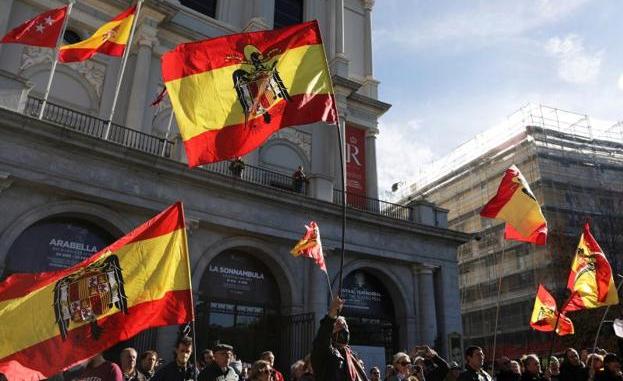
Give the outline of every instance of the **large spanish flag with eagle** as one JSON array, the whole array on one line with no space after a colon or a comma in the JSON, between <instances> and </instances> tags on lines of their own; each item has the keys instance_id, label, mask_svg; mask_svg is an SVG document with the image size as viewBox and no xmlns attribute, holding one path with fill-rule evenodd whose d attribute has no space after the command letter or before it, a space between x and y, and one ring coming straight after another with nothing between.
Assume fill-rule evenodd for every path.
<instances>
[{"instance_id":1,"label":"large spanish flag with eagle","mask_svg":"<svg viewBox=\"0 0 623 381\"><path fill-rule=\"evenodd\" d=\"M62 46L59 50L59 61L65 63L83 61L89 59L97 53L118 57L123 55L129 39L136 12L136 6L127 9L108 22L103 25L89 38L73 44Z\"/></svg>"},{"instance_id":2,"label":"large spanish flag with eagle","mask_svg":"<svg viewBox=\"0 0 623 381\"><path fill-rule=\"evenodd\" d=\"M246 154L259 146L274 132L282 128L319 122L335 123L337 118L331 80L317 22L313 21L275 30L236 34L195 42L182 44L162 57L162 74L173 108L180 133L183 139L190 167L233 158Z\"/></svg>"},{"instance_id":3,"label":"large spanish flag with eagle","mask_svg":"<svg viewBox=\"0 0 623 381\"><path fill-rule=\"evenodd\" d=\"M584 224L583 231L576 252L569 277L567 287L571 292L570 300L564 308L564 311L573 311L600 307L619 303L618 296L614 281L611 267L601 248L590 232L589 224Z\"/></svg>"},{"instance_id":4,"label":"large spanish flag with eagle","mask_svg":"<svg viewBox=\"0 0 623 381\"><path fill-rule=\"evenodd\" d=\"M505 172L496 194L483 208L479 214L483 217L494 218L503 220L506 224L505 229L505 239L518 241L529 242L539 245L545 245L547 237L547 223L536 198L530 188L526 180L516 166L512 165Z\"/></svg>"},{"instance_id":5,"label":"large spanish flag with eagle","mask_svg":"<svg viewBox=\"0 0 623 381\"><path fill-rule=\"evenodd\" d=\"M181 203L176 203L90 258L70 268L59 271L35 274L14 274L0 284L0 373L4 373L11 380L32 380L47 378L108 348L118 342L132 337L147 328L185 323L193 319L192 299L186 234Z\"/></svg>"},{"instance_id":6,"label":"large spanish flag with eagle","mask_svg":"<svg viewBox=\"0 0 623 381\"><path fill-rule=\"evenodd\" d=\"M556 333L561 336L572 334L574 334L574 326L571 320L563 313L558 312L556 302L554 298L541 283L539 285L530 322L530 325L533 329L544 332L550 332L556 330Z\"/></svg>"}]
</instances>

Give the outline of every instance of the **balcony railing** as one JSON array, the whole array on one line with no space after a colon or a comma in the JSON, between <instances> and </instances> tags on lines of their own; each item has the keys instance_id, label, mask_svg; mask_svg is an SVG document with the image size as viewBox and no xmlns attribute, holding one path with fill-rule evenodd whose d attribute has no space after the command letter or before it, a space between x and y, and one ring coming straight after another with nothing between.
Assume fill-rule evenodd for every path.
<instances>
[{"instance_id":1,"label":"balcony railing","mask_svg":"<svg viewBox=\"0 0 623 381\"><path fill-rule=\"evenodd\" d=\"M413 221L414 216L413 208L405 206L367 197L360 195L346 192L347 206L353 208L399 220L408 221ZM342 190L334 189L334 202L339 205L343 204Z\"/></svg>"},{"instance_id":2,"label":"balcony railing","mask_svg":"<svg viewBox=\"0 0 623 381\"><path fill-rule=\"evenodd\" d=\"M106 133L107 126L108 122L102 119L52 103L47 102L43 118L45 120L57 124L65 128L88 135L103 139ZM125 127L112 123L107 140L131 148L151 154L167 157L170 157L171 149L176 142L162 138ZM38 117L43 101L37 98L29 97L27 101L24 113L29 116Z\"/></svg>"},{"instance_id":3,"label":"balcony railing","mask_svg":"<svg viewBox=\"0 0 623 381\"><path fill-rule=\"evenodd\" d=\"M219 162L202 166L203 169L208 171L231 176L247 182L268 186L291 192L306 194L307 189L304 184L299 193L294 187L292 176L263 168L257 167L247 164L245 164L244 169L238 173L230 168L230 162L228 161Z\"/></svg>"}]
</instances>

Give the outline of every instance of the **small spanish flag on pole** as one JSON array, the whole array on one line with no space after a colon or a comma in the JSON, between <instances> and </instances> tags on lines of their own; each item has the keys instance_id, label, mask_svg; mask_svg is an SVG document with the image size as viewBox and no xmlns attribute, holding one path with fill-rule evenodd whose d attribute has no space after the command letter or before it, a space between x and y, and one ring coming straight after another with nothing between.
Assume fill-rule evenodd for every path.
<instances>
[{"instance_id":1,"label":"small spanish flag on pole","mask_svg":"<svg viewBox=\"0 0 623 381\"><path fill-rule=\"evenodd\" d=\"M190 167L234 158L246 154L259 146L274 132L282 128L321 122L335 124L337 119L333 90L319 28L316 20L276 30L237 34L196 42L182 44L162 56L162 74L175 114L180 133L183 139Z\"/></svg>"},{"instance_id":2,"label":"small spanish flag on pole","mask_svg":"<svg viewBox=\"0 0 623 381\"><path fill-rule=\"evenodd\" d=\"M562 313L557 312L557 305L554 298L543 285L539 284L534 306L530 321L530 325L533 329L544 332L551 332L555 330L559 336L574 334L574 326L571 320Z\"/></svg>"},{"instance_id":3,"label":"small spanish flag on pole","mask_svg":"<svg viewBox=\"0 0 623 381\"><path fill-rule=\"evenodd\" d=\"M137 8L138 7L134 6L125 10L110 21L102 26L89 38L74 44L65 45L60 48L59 57L59 62L66 63L84 61L89 59L98 53L119 57L123 55L129 39Z\"/></svg>"},{"instance_id":4,"label":"small spanish flag on pole","mask_svg":"<svg viewBox=\"0 0 623 381\"><path fill-rule=\"evenodd\" d=\"M47 378L151 327L182 324L194 320L187 241L182 204L178 202L83 262L64 270L34 274L14 274L0 284L0 371L10 380L30 380Z\"/></svg>"},{"instance_id":5,"label":"small spanish flag on pole","mask_svg":"<svg viewBox=\"0 0 623 381\"><path fill-rule=\"evenodd\" d=\"M618 304L619 300L617 290L614 281L611 267L601 248L590 232L589 224L588 223L583 226L583 233L580 238L575 257L571 267L571 271L568 280L567 288L571 291L571 298L563 311L572 311L595 308L605 306Z\"/></svg>"},{"instance_id":6,"label":"small spanish flag on pole","mask_svg":"<svg viewBox=\"0 0 623 381\"><path fill-rule=\"evenodd\" d=\"M483 208L479 214L484 217L500 219L506 222L505 233L505 239L518 241L529 242L539 245L545 245L547 238L547 223L536 198L530 188L527 182L517 167L514 165L506 170L503 177L496 194Z\"/></svg>"}]
</instances>

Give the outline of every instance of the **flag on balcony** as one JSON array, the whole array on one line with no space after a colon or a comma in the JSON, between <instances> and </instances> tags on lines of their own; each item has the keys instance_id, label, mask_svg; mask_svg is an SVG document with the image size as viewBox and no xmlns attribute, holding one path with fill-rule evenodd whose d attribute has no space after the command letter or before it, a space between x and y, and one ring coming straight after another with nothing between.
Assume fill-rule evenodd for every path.
<instances>
[{"instance_id":1,"label":"flag on balcony","mask_svg":"<svg viewBox=\"0 0 623 381\"><path fill-rule=\"evenodd\" d=\"M309 225L305 225L306 232L302 239L298 241L294 248L290 251L293 256L301 256L313 259L320 269L326 273L327 270L322 247L318 225L312 220Z\"/></svg>"},{"instance_id":2,"label":"flag on balcony","mask_svg":"<svg viewBox=\"0 0 623 381\"><path fill-rule=\"evenodd\" d=\"M514 165L506 170L496 194L483 208L479 214L483 217L494 218L506 221L505 232L505 239L518 241L529 242L539 245L545 245L547 237L547 223L536 198L530 188L527 182L517 167Z\"/></svg>"},{"instance_id":3,"label":"flag on balcony","mask_svg":"<svg viewBox=\"0 0 623 381\"><path fill-rule=\"evenodd\" d=\"M68 10L68 6L63 7L46 11L27 21L8 32L0 41L0 43L14 43L42 47L55 48L63 28L64 21Z\"/></svg>"},{"instance_id":4,"label":"flag on balcony","mask_svg":"<svg viewBox=\"0 0 623 381\"><path fill-rule=\"evenodd\" d=\"M530 325L533 329L544 332L550 332L556 329L556 333L561 336L572 334L574 334L574 326L572 322L564 313L560 313L560 317L558 317L557 305L555 300L551 294L546 290L544 286L540 284L538 290L535 300L533 311L531 316Z\"/></svg>"},{"instance_id":5,"label":"flag on balcony","mask_svg":"<svg viewBox=\"0 0 623 381\"><path fill-rule=\"evenodd\" d=\"M583 231L576 252L569 277L567 287L572 293L569 301L563 311L574 311L584 309L596 308L604 306L618 304L619 300L613 277L611 266L599 245L591 234L589 224L584 224Z\"/></svg>"},{"instance_id":6,"label":"flag on balcony","mask_svg":"<svg viewBox=\"0 0 623 381\"><path fill-rule=\"evenodd\" d=\"M66 45L61 47L59 53L59 61L64 63L84 61L89 59L98 53L119 57L123 55L125 49L129 39L136 11L136 5L119 14L113 19L99 28L92 36L87 39L74 44Z\"/></svg>"},{"instance_id":7,"label":"flag on balcony","mask_svg":"<svg viewBox=\"0 0 623 381\"><path fill-rule=\"evenodd\" d=\"M162 73L184 143L190 167L234 158L246 154L259 146L274 132L282 128L319 122L336 123L336 115L331 80L317 22L313 21L276 30L237 34L180 45L162 57Z\"/></svg>"},{"instance_id":8,"label":"flag on balcony","mask_svg":"<svg viewBox=\"0 0 623 381\"><path fill-rule=\"evenodd\" d=\"M39 379L46 378L98 353L120 341L128 339L147 328L185 323L193 319L188 253L182 203L176 203L90 258L70 268L59 271L35 274L14 274L0 284L0 373L4 373L8 379Z\"/></svg>"}]
</instances>

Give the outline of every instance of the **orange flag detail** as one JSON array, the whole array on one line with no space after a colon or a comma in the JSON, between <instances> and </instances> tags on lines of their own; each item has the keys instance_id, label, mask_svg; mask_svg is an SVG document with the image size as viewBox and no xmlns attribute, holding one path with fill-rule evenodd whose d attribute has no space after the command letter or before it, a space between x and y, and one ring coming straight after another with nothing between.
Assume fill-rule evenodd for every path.
<instances>
[{"instance_id":1,"label":"orange flag detail","mask_svg":"<svg viewBox=\"0 0 623 381\"><path fill-rule=\"evenodd\" d=\"M319 228L315 222L311 220L310 224L305 226L306 232L302 239L299 241L291 251L292 256L302 256L313 259L318 266L326 273L327 270L320 238Z\"/></svg>"},{"instance_id":2,"label":"orange flag detail","mask_svg":"<svg viewBox=\"0 0 623 381\"><path fill-rule=\"evenodd\" d=\"M536 330L544 332L553 332L556 326L556 321L558 318L558 325L556 329L556 333L561 336L572 334L574 334L574 327L572 321L561 312L559 319L556 302L552 295L546 290L544 286L540 284L538 290L535 300L533 311L530 322L530 326Z\"/></svg>"},{"instance_id":3,"label":"orange flag detail","mask_svg":"<svg viewBox=\"0 0 623 381\"><path fill-rule=\"evenodd\" d=\"M120 342L129 339L147 328L185 323L193 319L192 299L186 234L181 203L177 203L86 260L70 268L58 271L34 274L14 274L0 284L0 373L4 373L9 380L27 380L47 378Z\"/></svg>"},{"instance_id":4,"label":"orange flag detail","mask_svg":"<svg viewBox=\"0 0 623 381\"><path fill-rule=\"evenodd\" d=\"M567 287L572 293L570 300L564 311L574 311L584 309L596 308L604 306L618 304L619 300L613 277L612 270L608 261L599 245L591 234L589 224L585 224L583 230L576 252L569 277Z\"/></svg>"},{"instance_id":5,"label":"orange flag detail","mask_svg":"<svg viewBox=\"0 0 623 381\"><path fill-rule=\"evenodd\" d=\"M506 170L496 194L483 208L479 214L483 217L500 219L506 222L505 233L505 239L518 241L529 242L539 245L545 245L547 238L547 223L536 198L530 188L527 182L517 167L514 165Z\"/></svg>"}]
</instances>

